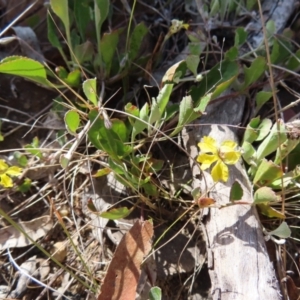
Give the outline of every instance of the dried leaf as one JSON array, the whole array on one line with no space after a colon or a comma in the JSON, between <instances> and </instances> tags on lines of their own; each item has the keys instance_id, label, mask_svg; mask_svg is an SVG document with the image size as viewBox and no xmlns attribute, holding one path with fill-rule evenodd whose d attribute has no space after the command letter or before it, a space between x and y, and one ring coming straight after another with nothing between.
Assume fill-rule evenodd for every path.
<instances>
[{"instance_id":1,"label":"dried leaf","mask_svg":"<svg viewBox=\"0 0 300 300\"><path fill-rule=\"evenodd\" d=\"M59 261L60 262L64 261L64 258L65 260L67 254L67 250L66 246L64 242L56 242L53 246L51 250L52 257Z\"/></svg>"},{"instance_id":2,"label":"dried leaf","mask_svg":"<svg viewBox=\"0 0 300 300\"><path fill-rule=\"evenodd\" d=\"M31 281L30 277L27 276L27 274L33 276L37 269L37 263L36 256L33 256L19 266L23 273L20 274L16 288L11 292L9 296L12 298L18 298L27 290L28 286Z\"/></svg>"},{"instance_id":3,"label":"dried leaf","mask_svg":"<svg viewBox=\"0 0 300 300\"><path fill-rule=\"evenodd\" d=\"M12 226L8 226L0 229L0 252L8 248L23 247L33 243L27 238L18 230ZM46 235L53 226L52 220L50 216L44 216L27 222L23 222L17 223L28 235L31 239L35 241L40 238Z\"/></svg>"},{"instance_id":4,"label":"dried leaf","mask_svg":"<svg viewBox=\"0 0 300 300\"><path fill-rule=\"evenodd\" d=\"M16 26L12 28L18 38L23 54L28 57L38 61L42 63L46 60L45 59L41 50L39 42L35 33L32 29L33 28L22 26Z\"/></svg>"},{"instance_id":5,"label":"dried leaf","mask_svg":"<svg viewBox=\"0 0 300 300\"><path fill-rule=\"evenodd\" d=\"M216 202L213 198L205 197L201 197L195 202L198 204L199 208L204 208L213 206Z\"/></svg>"},{"instance_id":6,"label":"dried leaf","mask_svg":"<svg viewBox=\"0 0 300 300\"><path fill-rule=\"evenodd\" d=\"M140 277L141 271L140 267L144 256L150 251L151 247L150 241L153 235L153 224L149 221L141 222L143 221L137 221L129 231L123 237L115 252L114 256L110 264L102 286L98 300L118 300L116 299L128 300L135 299L135 296L138 282Z\"/></svg>"},{"instance_id":7,"label":"dried leaf","mask_svg":"<svg viewBox=\"0 0 300 300\"><path fill-rule=\"evenodd\" d=\"M300 294L299 290L295 284L293 279L289 276L286 276L286 282L288 294L290 300L298 300L300 296Z\"/></svg>"}]
</instances>

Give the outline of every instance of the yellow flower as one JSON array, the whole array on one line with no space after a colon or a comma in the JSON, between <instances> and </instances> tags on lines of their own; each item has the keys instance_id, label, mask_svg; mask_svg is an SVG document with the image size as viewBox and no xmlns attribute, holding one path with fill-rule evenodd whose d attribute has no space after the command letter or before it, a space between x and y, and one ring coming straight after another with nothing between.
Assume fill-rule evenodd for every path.
<instances>
[{"instance_id":1,"label":"yellow flower","mask_svg":"<svg viewBox=\"0 0 300 300\"><path fill-rule=\"evenodd\" d=\"M12 187L13 186L13 182L10 176L17 176L21 174L22 173L22 169L18 167L15 166L9 167L4 160L0 160L0 185L1 185L6 188Z\"/></svg>"},{"instance_id":2,"label":"yellow flower","mask_svg":"<svg viewBox=\"0 0 300 300\"><path fill-rule=\"evenodd\" d=\"M217 182L221 180L227 182L229 174L227 165L232 165L236 163L239 159L241 155L240 151L236 150L237 144L233 141L224 141L219 148L214 139L208 136L204 136L201 142L198 143L199 149L200 147L201 152L197 158L197 160L201 165L201 169L205 170L211 166L212 164L216 162L212 169L211 174L214 181Z\"/></svg>"}]
</instances>

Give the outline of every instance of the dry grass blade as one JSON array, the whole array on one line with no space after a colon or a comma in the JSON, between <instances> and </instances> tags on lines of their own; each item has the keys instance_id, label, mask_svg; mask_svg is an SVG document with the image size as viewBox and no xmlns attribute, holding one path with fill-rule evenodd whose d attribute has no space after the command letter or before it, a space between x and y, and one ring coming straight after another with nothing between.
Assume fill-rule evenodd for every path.
<instances>
[{"instance_id":1,"label":"dry grass blade","mask_svg":"<svg viewBox=\"0 0 300 300\"><path fill-rule=\"evenodd\" d=\"M151 249L151 245L150 241L153 235L153 224L149 221L141 222L143 221L137 221L133 226L123 237L115 252L115 254L109 266L108 271L104 280L98 300L118 300L116 299L128 300L135 299L136 290L141 272L140 267L144 256L146 256Z\"/></svg>"}]
</instances>

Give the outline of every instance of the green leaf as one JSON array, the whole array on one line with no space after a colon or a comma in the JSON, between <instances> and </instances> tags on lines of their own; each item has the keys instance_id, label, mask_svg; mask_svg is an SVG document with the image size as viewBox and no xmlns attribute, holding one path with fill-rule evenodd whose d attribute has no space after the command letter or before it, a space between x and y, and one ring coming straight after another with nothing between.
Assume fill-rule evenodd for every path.
<instances>
[{"instance_id":1,"label":"green leaf","mask_svg":"<svg viewBox=\"0 0 300 300\"><path fill-rule=\"evenodd\" d=\"M246 42L248 33L247 33L243 27L240 27L236 29L235 34L235 38L234 45L235 47L239 47L240 46Z\"/></svg>"},{"instance_id":2,"label":"green leaf","mask_svg":"<svg viewBox=\"0 0 300 300\"><path fill-rule=\"evenodd\" d=\"M110 158L108 158L108 162L109 166L113 171L115 176L118 175L122 175L126 173L127 171L122 165L121 163L117 162ZM128 185L126 184L125 184L126 186Z\"/></svg>"},{"instance_id":3,"label":"green leaf","mask_svg":"<svg viewBox=\"0 0 300 300\"><path fill-rule=\"evenodd\" d=\"M252 11L255 5L257 5L257 0L247 0L246 3L247 12L248 11Z\"/></svg>"},{"instance_id":4,"label":"green leaf","mask_svg":"<svg viewBox=\"0 0 300 300\"><path fill-rule=\"evenodd\" d=\"M265 203L260 203L262 204L257 204L257 206L262 214L270 218L272 218L285 219L285 215L271 207L269 204Z\"/></svg>"},{"instance_id":5,"label":"green leaf","mask_svg":"<svg viewBox=\"0 0 300 300\"><path fill-rule=\"evenodd\" d=\"M262 159L262 160L257 170L254 178L253 181L254 184L258 184L260 186L267 185L274 181L275 180L282 177L283 173L280 167L276 164L275 164L271 161L267 161L266 159Z\"/></svg>"},{"instance_id":6,"label":"green leaf","mask_svg":"<svg viewBox=\"0 0 300 300\"><path fill-rule=\"evenodd\" d=\"M259 204L263 203L276 202L278 201L278 198L275 193L271 188L267 187L260 187L254 194L254 204Z\"/></svg>"},{"instance_id":7,"label":"green leaf","mask_svg":"<svg viewBox=\"0 0 300 300\"><path fill-rule=\"evenodd\" d=\"M191 95L196 107L201 100L203 96L209 92L213 92L216 86L220 85L220 84L229 80L238 75L239 67L237 63L231 61L225 60L219 63L213 67L203 78L203 79L198 86L192 86L191 91Z\"/></svg>"},{"instance_id":8,"label":"green leaf","mask_svg":"<svg viewBox=\"0 0 300 300\"><path fill-rule=\"evenodd\" d=\"M62 154L60 157L60 164L63 169L66 169L68 167L70 160L65 154Z\"/></svg>"},{"instance_id":9,"label":"green leaf","mask_svg":"<svg viewBox=\"0 0 300 300\"><path fill-rule=\"evenodd\" d=\"M255 111L256 113L254 114L258 114L257 113L266 102L269 101L273 94L272 92L265 91L261 91L256 94L256 107Z\"/></svg>"},{"instance_id":10,"label":"green leaf","mask_svg":"<svg viewBox=\"0 0 300 300\"><path fill-rule=\"evenodd\" d=\"M79 69L78 69L71 71L64 80L69 86L74 87L78 87L80 85L81 77L81 73Z\"/></svg>"},{"instance_id":11,"label":"green leaf","mask_svg":"<svg viewBox=\"0 0 300 300\"><path fill-rule=\"evenodd\" d=\"M197 76L197 70L200 60L200 59L199 55L193 55L191 54L187 56L185 61L186 61L187 68L192 72L195 77Z\"/></svg>"},{"instance_id":12,"label":"green leaf","mask_svg":"<svg viewBox=\"0 0 300 300\"><path fill-rule=\"evenodd\" d=\"M260 123L260 118L259 116L250 120L250 121L246 128L243 139L243 143L246 142L250 143L250 144L254 142L256 139L258 135L258 130L257 130Z\"/></svg>"},{"instance_id":13,"label":"green leaf","mask_svg":"<svg viewBox=\"0 0 300 300\"><path fill-rule=\"evenodd\" d=\"M279 53L280 49L279 51L279 45L276 39L275 39L273 44L272 51L270 56L271 60L271 63L274 64L278 61Z\"/></svg>"},{"instance_id":14,"label":"green leaf","mask_svg":"<svg viewBox=\"0 0 300 300\"><path fill-rule=\"evenodd\" d=\"M170 67L169 68L164 75L162 79L162 82L165 83L178 83L179 81L186 73L187 66L185 61L183 60L181 61L180 61Z\"/></svg>"},{"instance_id":15,"label":"green leaf","mask_svg":"<svg viewBox=\"0 0 300 300\"><path fill-rule=\"evenodd\" d=\"M153 129L150 125L150 124L154 124L156 122L160 122L154 126L157 128L163 120L163 118L165 114L165 110L168 103L173 88L173 84L165 84L163 88L160 90L158 95L156 99L152 97L152 103L149 117L148 122L148 131L150 134L153 130Z\"/></svg>"},{"instance_id":16,"label":"green leaf","mask_svg":"<svg viewBox=\"0 0 300 300\"><path fill-rule=\"evenodd\" d=\"M161 290L160 288L155 286L156 287L152 287L150 290L149 295L149 299L152 300L160 300L162 299L162 295Z\"/></svg>"},{"instance_id":17,"label":"green leaf","mask_svg":"<svg viewBox=\"0 0 300 300\"><path fill-rule=\"evenodd\" d=\"M289 186L293 187L296 180L297 182L300 175L296 174L295 170L293 170L283 175L282 178L279 178L271 183L269 186L270 187L274 190L282 190L282 186L283 187L287 188Z\"/></svg>"},{"instance_id":18,"label":"green leaf","mask_svg":"<svg viewBox=\"0 0 300 300\"><path fill-rule=\"evenodd\" d=\"M254 148L249 142L245 141L242 145L243 152L242 156L245 161L246 161L248 165L254 165L256 161L256 152Z\"/></svg>"},{"instance_id":19,"label":"green leaf","mask_svg":"<svg viewBox=\"0 0 300 300\"><path fill-rule=\"evenodd\" d=\"M142 131L148 127L149 111L149 106L146 102L140 111L140 120L136 119L134 125L133 124L132 136L132 140L133 142L137 134L141 133Z\"/></svg>"},{"instance_id":20,"label":"green leaf","mask_svg":"<svg viewBox=\"0 0 300 300\"><path fill-rule=\"evenodd\" d=\"M134 105L130 102L126 104L124 108L126 113L127 113L133 116L138 117L139 117L140 113L140 111L137 106ZM136 118L132 118L131 121L134 121L135 119ZM129 118L130 120L130 117Z\"/></svg>"},{"instance_id":21,"label":"green leaf","mask_svg":"<svg viewBox=\"0 0 300 300\"><path fill-rule=\"evenodd\" d=\"M99 215L100 217L112 220L116 220L121 219L126 217L132 212L134 207L133 207L130 209L129 209L126 207L121 207L119 208L114 208L100 214Z\"/></svg>"},{"instance_id":22,"label":"green leaf","mask_svg":"<svg viewBox=\"0 0 300 300\"><path fill-rule=\"evenodd\" d=\"M276 164L280 164L281 161L291 153L300 142L300 140L294 139L288 139L283 143L278 148L276 152L276 156L274 162Z\"/></svg>"},{"instance_id":23,"label":"green leaf","mask_svg":"<svg viewBox=\"0 0 300 300\"><path fill-rule=\"evenodd\" d=\"M86 33L87 25L88 25L91 18L90 15L90 9L87 1L82 1L76 0L78 1L74 1L74 14L76 22L77 27L82 40L83 42L86 38Z\"/></svg>"},{"instance_id":24,"label":"green leaf","mask_svg":"<svg viewBox=\"0 0 300 300\"><path fill-rule=\"evenodd\" d=\"M80 37L77 30L75 28L73 29L72 29L70 34L71 42L71 46L72 44L74 48L75 46L80 44L81 40L80 41ZM74 62L76 62L75 60Z\"/></svg>"},{"instance_id":25,"label":"green leaf","mask_svg":"<svg viewBox=\"0 0 300 300\"><path fill-rule=\"evenodd\" d=\"M179 111L179 115L178 124L177 124L175 129L174 130L170 135L170 137L175 135L180 132L185 124L187 124L196 119L202 114L198 112L195 112L193 105L193 102L191 96L185 96L187 97L183 97L182 102L181 100Z\"/></svg>"},{"instance_id":26,"label":"green leaf","mask_svg":"<svg viewBox=\"0 0 300 300\"><path fill-rule=\"evenodd\" d=\"M154 130L150 125L154 124L155 121L161 120L161 116L159 106L156 99L154 98L152 98L152 103L150 109L150 113L148 121L148 132L152 132Z\"/></svg>"},{"instance_id":27,"label":"green leaf","mask_svg":"<svg viewBox=\"0 0 300 300\"><path fill-rule=\"evenodd\" d=\"M266 62L264 57L257 57L252 63L250 67L249 68L245 67L244 69L245 77L245 81L243 85L243 89L244 89L248 88L251 84L257 81L263 74L266 69Z\"/></svg>"},{"instance_id":28,"label":"green leaf","mask_svg":"<svg viewBox=\"0 0 300 300\"><path fill-rule=\"evenodd\" d=\"M41 159L43 155L42 154L42 153L39 148L39 140L36 136L34 139L33 137L33 140L31 144L28 144L23 147L28 151L26 152L28 152Z\"/></svg>"},{"instance_id":29,"label":"green leaf","mask_svg":"<svg viewBox=\"0 0 300 300\"><path fill-rule=\"evenodd\" d=\"M285 38L278 38L277 36L277 39L274 39L272 52L271 53L271 60L272 64L281 64L283 63L290 57L293 50L292 44L284 37Z\"/></svg>"},{"instance_id":30,"label":"green leaf","mask_svg":"<svg viewBox=\"0 0 300 300\"><path fill-rule=\"evenodd\" d=\"M57 74L59 78L63 80L67 78L68 74L67 70L63 67L61 66L57 66L59 67L56 67L55 71Z\"/></svg>"},{"instance_id":31,"label":"green leaf","mask_svg":"<svg viewBox=\"0 0 300 300\"><path fill-rule=\"evenodd\" d=\"M115 220L127 217L133 210L135 208L133 207L130 209L126 208L128 207L113 208L105 212L99 213L92 200L90 199L88 202L87 206L90 211L95 214L96 214L101 217L112 220Z\"/></svg>"},{"instance_id":32,"label":"green leaf","mask_svg":"<svg viewBox=\"0 0 300 300\"><path fill-rule=\"evenodd\" d=\"M97 108L89 113L89 118L92 124L92 125L88 133L89 140L92 142L95 147L106 152L112 159L116 159L117 161L127 155L132 151L132 146L124 144L124 137L126 134L123 128L126 128L125 124L123 125L120 124L121 121L117 119L112 120L112 125L111 129L106 129L103 118L99 117L99 114Z\"/></svg>"},{"instance_id":33,"label":"green leaf","mask_svg":"<svg viewBox=\"0 0 300 300\"><path fill-rule=\"evenodd\" d=\"M271 19L267 21L266 26L267 36L268 40L270 37L271 39L274 38L274 37L276 33L276 26L274 20Z\"/></svg>"},{"instance_id":34,"label":"green leaf","mask_svg":"<svg viewBox=\"0 0 300 300\"><path fill-rule=\"evenodd\" d=\"M105 72L107 77L109 76L112 64L113 58L114 58L116 49L119 41L119 37L123 30L124 29L119 29L113 31L109 33L104 33L104 34L100 42L100 47L101 51L102 59L105 64Z\"/></svg>"},{"instance_id":35,"label":"green leaf","mask_svg":"<svg viewBox=\"0 0 300 300\"><path fill-rule=\"evenodd\" d=\"M37 61L31 59L26 57L15 56L11 56L4 59L0 62L0 73L10 74L11 75L20 76L46 86L51 86L51 83L47 80L46 71L43 65Z\"/></svg>"},{"instance_id":36,"label":"green leaf","mask_svg":"<svg viewBox=\"0 0 300 300\"><path fill-rule=\"evenodd\" d=\"M104 168L97 170L97 172L91 176L94 178L96 178L108 175L112 170L110 168L106 167L107 168Z\"/></svg>"},{"instance_id":37,"label":"green leaf","mask_svg":"<svg viewBox=\"0 0 300 300\"><path fill-rule=\"evenodd\" d=\"M201 196L201 192L200 187L197 187L193 189L191 193L192 196L195 201L198 200Z\"/></svg>"},{"instance_id":38,"label":"green leaf","mask_svg":"<svg viewBox=\"0 0 300 300\"><path fill-rule=\"evenodd\" d=\"M201 54L203 50L202 47L201 43L198 41L194 42L190 42L188 45L189 51L191 55L195 55L199 57ZM198 61L198 63L197 66L199 63Z\"/></svg>"},{"instance_id":39,"label":"green leaf","mask_svg":"<svg viewBox=\"0 0 300 300\"><path fill-rule=\"evenodd\" d=\"M145 23L139 23L134 29L130 39L129 52L128 57L130 61L133 61L137 56L141 47L141 46L143 39L147 33L148 32L148 28L143 24Z\"/></svg>"},{"instance_id":40,"label":"green leaf","mask_svg":"<svg viewBox=\"0 0 300 300\"><path fill-rule=\"evenodd\" d=\"M232 186L230 190L230 201L232 202L237 201L242 199L243 195L243 190L240 184L236 179Z\"/></svg>"},{"instance_id":41,"label":"green leaf","mask_svg":"<svg viewBox=\"0 0 300 300\"><path fill-rule=\"evenodd\" d=\"M78 113L76 112L78 111L70 110L65 114L64 120L68 130L71 134L76 134L76 132L79 126L80 122L80 118Z\"/></svg>"},{"instance_id":42,"label":"green leaf","mask_svg":"<svg viewBox=\"0 0 300 300\"><path fill-rule=\"evenodd\" d=\"M57 33L55 24L52 17L51 16L49 12L48 11L47 18L47 35L48 39L52 46L56 48L61 50L62 52L62 47L59 39Z\"/></svg>"},{"instance_id":43,"label":"green leaf","mask_svg":"<svg viewBox=\"0 0 300 300\"><path fill-rule=\"evenodd\" d=\"M197 113L204 113L207 106L211 100L212 98L212 93L208 93L208 94L201 98L200 102L198 106L194 108L194 111Z\"/></svg>"},{"instance_id":44,"label":"green leaf","mask_svg":"<svg viewBox=\"0 0 300 300\"><path fill-rule=\"evenodd\" d=\"M167 105L169 102L170 96L172 92L173 86L175 85L171 84L165 84L161 90L160 90L158 95L157 98L157 102L159 110L160 117L161 115L162 117L164 113Z\"/></svg>"},{"instance_id":45,"label":"green leaf","mask_svg":"<svg viewBox=\"0 0 300 300\"><path fill-rule=\"evenodd\" d=\"M286 68L293 71L298 70L299 70L300 64L300 49L298 49L295 53L291 53L291 55L286 64Z\"/></svg>"},{"instance_id":46,"label":"green leaf","mask_svg":"<svg viewBox=\"0 0 300 300\"><path fill-rule=\"evenodd\" d=\"M32 183L31 179L27 178L26 177L22 183L18 185L18 191L20 191L22 193L27 193L30 189L32 185L31 183Z\"/></svg>"},{"instance_id":47,"label":"green leaf","mask_svg":"<svg viewBox=\"0 0 300 300\"><path fill-rule=\"evenodd\" d=\"M70 42L70 38L69 40L70 34L70 26L69 15L68 4L68 0L50 0L50 5L54 13L60 18L64 25L66 31L67 37L68 42ZM72 45L70 45L68 46L72 47Z\"/></svg>"},{"instance_id":48,"label":"green leaf","mask_svg":"<svg viewBox=\"0 0 300 300\"><path fill-rule=\"evenodd\" d=\"M212 94L211 98L214 99L218 97L220 95L226 90L229 89L230 85L234 82L237 77L238 76L234 76L229 79L221 83L216 86L214 92Z\"/></svg>"},{"instance_id":49,"label":"green leaf","mask_svg":"<svg viewBox=\"0 0 300 300\"><path fill-rule=\"evenodd\" d=\"M91 78L93 79L88 79L84 81L82 87L83 85L83 91L88 100L92 102L95 106L97 106L98 98L97 93L96 78Z\"/></svg>"},{"instance_id":50,"label":"green leaf","mask_svg":"<svg viewBox=\"0 0 300 300\"><path fill-rule=\"evenodd\" d=\"M75 56L77 59L79 64L81 64L88 61L89 63L92 59L94 54L94 50L93 45L90 41L87 41L82 44L79 44L74 47L74 52Z\"/></svg>"},{"instance_id":51,"label":"green leaf","mask_svg":"<svg viewBox=\"0 0 300 300\"><path fill-rule=\"evenodd\" d=\"M26 156L27 155L25 155L22 153L18 151L15 151L13 155L16 160L17 160L18 164L22 167L26 167L28 162L28 160Z\"/></svg>"},{"instance_id":52,"label":"green leaf","mask_svg":"<svg viewBox=\"0 0 300 300\"><path fill-rule=\"evenodd\" d=\"M111 119L112 126L110 130L114 132L118 136L119 140L123 142L124 143L128 141L128 137L127 128L125 124L122 120L118 119Z\"/></svg>"},{"instance_id":53,"label":"green leaf","mask_svg":"<svg viewBox=\"0 0 300 300\"><path fill-rule=\"evenodd\" d=\"M279 227L272 231L268 232L268 234L277 236L277 237L285 239L290 237L291 235L291 230L287 224L286 222L282 222L279 226Z\"/></svg>"},{"instance_id":54,"label":"green leaf","mask_svg":"<svg viewBox=\"0 0 300 300\"><path fill-rule=\"evenodd\" d=\"M263 119L259 125L257 129L258 129L258 135L255 141L260 141L264 139L269 133L271 129L272 125L272 121L269 119Z\"/></svg>"},{"instance_id":55,"label":"green leaf","mask_svg":"<svg viewBox=\"0 0 300 300\"><path fill-rule=\"evenodd\" d=\"M148 196L157 197L159 195L157 186L150 181L146 183L140 185L140 188L143 188L146 195ZM148 177L149 179L150 180L150 177Z\"/></svg>"},{"instance_id":56,"label":"green leaf","mask_svg":"<svg viewBox=\"0 0 300 300\"><path fill-rule=\"evenodd\" d=\"M210 2L210 15L209 13L210 17L216 16L215 15L220 12L220 4L218 0L213 0L211 1Z\"/></svg>"},{"instance_id":57,"label":"green leaf","mask_svg":"<svg viewBox=\"0 0 300 300\"><path fill-rule=\"evenodd\" d=\"M263 141L260 145L257 150L257 160L259 161L264 158L268 155L276 151L279 146L287 140L287 135L286 135L284 123L280 120L278 120L279 128L279 132L277 132L277 124L275 123L272 128L270 133L269 134Z\"/></svg>"},{"instance_id":58,"label":"green leaf","mask_svg":"<svg viewBox=\"0 0 300 300\"><path fill-rule=\"evenodd\" d=\"M166 107L166 113L165 122L170 120L171 119L178 113L179 109L179 103L174 103L176 104L171 104Z\"/></svg>"},{"instance_id":59,"label":"green leaf","mask_svg":"<svg viewBox=\"0 0 300 300\"><path fill-rule=\"evenodd\" d=\"M233 46L235 47L231 47L225 54L225 59L228 59L229 61L233 61L237 59L238 57L238 51L237 47Z\"/></svg>"},{"instance_id":60,"label":"green leaf","mask_svg":"<svg viewBox=\"0 0 300 300\"><path fill-rule=\"evenodd\" d=\"M96 6L95 9L96 21L96 25L99 29L99 33L101 33L101 28L103 23L106 19L108 15L109 12L110 2L109 0L95 0L98 9L96 11Z\"/></svg>"}]
</instances>

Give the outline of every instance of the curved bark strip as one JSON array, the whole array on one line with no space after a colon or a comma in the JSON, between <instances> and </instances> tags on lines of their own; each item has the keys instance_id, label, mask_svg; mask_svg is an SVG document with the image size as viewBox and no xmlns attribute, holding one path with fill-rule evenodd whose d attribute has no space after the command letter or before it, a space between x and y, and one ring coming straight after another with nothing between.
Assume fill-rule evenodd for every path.
<instances>
[{"instance_id":1,"label":"curved bark strip","mask_svg":"<svg viewBox=\"0 0 300 300\"><path fill-rule=\"evenodd\" d=\"M203 220L203 228L206 238L208 257L208 264L212 287L211 292L214 299L247 299L251 300L270 299L274 300L282 299L280 289L273 266L268 255L264 239L254 207L247 205L237 205L223 208L210 208ZM184 132L183 137L184 143L192 158L196 158L199 152L197 144L203 136L208 135L220 143L225 140L233 140L237 141L236 128L227 125L239 125L242 116L245 99L241 97L213 104L208 107L206 116L194 124L192 128ZM215 187L209 173L203 172L205 179L195 179L193 183L194 187L200 186L203 193L209 190L209 196L217 201L220 206L229 203L230 189L235 180L239 180L244 192L242 200L253 202L252 188L241 162L233 166L229 166L229 179L227 183L218 182ZM191 164L194 178L201 176L198 163L191 159Z\"/></svg>"}]
</instances>

